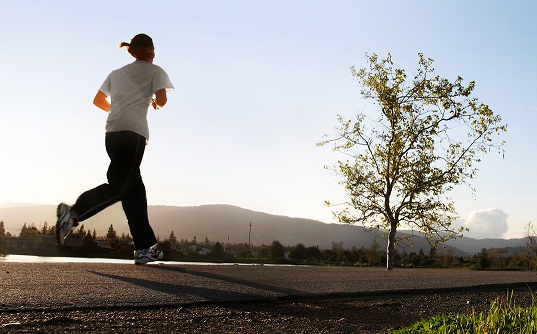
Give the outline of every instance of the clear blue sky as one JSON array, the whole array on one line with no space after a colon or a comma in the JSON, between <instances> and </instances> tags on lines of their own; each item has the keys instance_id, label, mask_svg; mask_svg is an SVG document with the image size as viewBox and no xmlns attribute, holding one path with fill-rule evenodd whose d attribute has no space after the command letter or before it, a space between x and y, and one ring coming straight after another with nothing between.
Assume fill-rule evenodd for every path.
<instances>
[{"instance_id":1,"label":"clear blue sky","mask_svg":"<svg viewBox=\"0 0 537 334\"><path fill-rule=\"evenodd\" d=\"M0 61L1 132L0 202L72 203L81 192L104 182L108 161L104 148L104 126L107 115L92 105L92 98L109 72L133 60L118 44L143 31L153 37L156 48L156 63L167 71L176 87L163 110L149 112L151 136L142 167L150 204L188 206L207 204L229 204L269 213L332 222L331 210L323 205L324 200L341 201L345 198L335 176L323 168L343 157L315 144L326 133L331 133L338 113L350 118L366 106L360 98L357 82L351 77L349 68L365 66L364 53L392 54L396 66L413 73L419 51L434 59L437 73L452 80L458 76L476 81L475 95L509 124L505 158L491 152L479 166L475 199L465 187L452 192L462 223L474 228L470 236L483 237L522 236L524 224L537 220L535 185L537 104L535 100L537 68L536 1L528 1L222 1L8 1L0 0Z\"/></svg>"}]
</instances>

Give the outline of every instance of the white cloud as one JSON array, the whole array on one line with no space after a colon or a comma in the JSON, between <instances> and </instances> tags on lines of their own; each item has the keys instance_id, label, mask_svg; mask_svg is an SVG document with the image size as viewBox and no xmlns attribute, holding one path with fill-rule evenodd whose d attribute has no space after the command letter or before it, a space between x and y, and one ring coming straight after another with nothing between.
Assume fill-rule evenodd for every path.
<instances>
[{"instance_id":1,"label":"white cloud","mask_svg":"<svg viewBox=\"0 0 537 334\"><path fill-rule=\"evenodd\" d=\"M472 211L467 217L464 222L464 226L471 230L467 234L468 237L479 238L504 238L508 232L507 213L500 209L491 208L483 211Z\"/></svg>"}]
</instances>

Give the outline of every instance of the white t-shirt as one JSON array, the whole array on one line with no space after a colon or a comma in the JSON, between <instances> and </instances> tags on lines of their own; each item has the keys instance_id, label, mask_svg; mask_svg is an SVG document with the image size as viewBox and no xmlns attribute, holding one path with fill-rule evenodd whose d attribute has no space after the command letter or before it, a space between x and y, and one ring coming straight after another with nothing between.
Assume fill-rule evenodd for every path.
<instances>
[{"instance_id":1,"label":"white t-shirt","mask_svg":"<svg viewBox=\"0 0 537 334\"><path fill-rule=\"evenodd\" d=\"M134 62L111 72L102 85L99 90L107 96L111 97L111 105L106 124L106 132L131 131L139 134L149 140L149 131L147 119L147 114L151 99L156 92L162 89L170 90L175 89L166 72L160 67L148 62L138 60Z\"/></svg>"}]
</instances>

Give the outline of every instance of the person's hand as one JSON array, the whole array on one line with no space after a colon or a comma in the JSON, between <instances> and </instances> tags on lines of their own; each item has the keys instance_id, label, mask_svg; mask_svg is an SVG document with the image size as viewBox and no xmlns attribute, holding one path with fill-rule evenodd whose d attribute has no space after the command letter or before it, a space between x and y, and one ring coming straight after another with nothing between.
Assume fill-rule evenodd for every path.
<instances>
[{"instance_id":1,"label":"person's hand","mask_svg":"<svg viewBox=\"0 0 537 334\"><path fill-rule=\"evenodd\" d=\"M151 99L151 103L152 107L156 110L160 108L159 107L157 104L155 99Z\"/></svg>"}]
</instances>

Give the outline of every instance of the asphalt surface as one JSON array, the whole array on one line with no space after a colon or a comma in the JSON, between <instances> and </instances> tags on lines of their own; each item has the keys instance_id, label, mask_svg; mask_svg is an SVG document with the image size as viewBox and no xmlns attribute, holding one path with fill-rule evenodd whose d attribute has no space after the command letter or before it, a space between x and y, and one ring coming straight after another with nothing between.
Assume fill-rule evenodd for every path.
<instances>
[{"instance_id":1,"label":"asphalt surface","mask_svg":"<svg viewBox=\"0 0 537 334\"><path fill-rule=\"evenodd\" d=\"M152 306L175 306L211 303L249 301L253 302L305 298L325 298L388 295L402 293L416 293L427 290L471 290L476 288L505 286L518 287L536 285L537 272L491 271L479 271L460 269L396 269L390 272L383 268L248 265L204 265L169 263L163 262L146 265L138 265L123 263L27 263L7 262L0 260L0 311L68 310Z\"/></svg>"}]
</instances>

